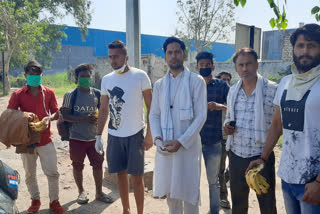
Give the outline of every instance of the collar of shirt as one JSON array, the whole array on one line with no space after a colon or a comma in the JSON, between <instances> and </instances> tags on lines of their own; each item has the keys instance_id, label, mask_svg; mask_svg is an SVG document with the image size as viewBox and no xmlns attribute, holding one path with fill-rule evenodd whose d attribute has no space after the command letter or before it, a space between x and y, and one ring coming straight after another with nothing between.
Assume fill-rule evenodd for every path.
<instances>
[{"instance_id":1,"label":"collar of shirt","mask_svg":"<svg viewBox=\"0 0 320 214\"><path fill-rule=\"evenodd\" d=\"M238 96L239 94L240 96L240 92L241 94L244 98L244 99L249 100L247 99L252 99L252 96L254 99L255 95L256 89L253 90L249 96L247 96L243 88L240 88Z\"/></svg>"},{"instance_id":2,"label":"collar of shirt","mask_svg":"<svg viewBox=\"0 0 320 214\"><path fill-rule=\"evenodd\" d=\"M29 88L31 87L27 85L23 88L23 92L26 93L32 89ZM41 94L43 90L44 94L47 90L46 88L41 85L39 86L40 88L40 90Z\"/></svg>"},{"instance_id":3,"label":"collar of shirt","mask_svg":"<svg viewBox=\"0 0 320 214\"><path fill-rule=\"evenodd\" d=\"M173 77L173 75L169 70L170 79L176 79L174 80L179 79L183 77L184 70L180 72L179 72L176 77Z\"/></svg>"}]
</instances>

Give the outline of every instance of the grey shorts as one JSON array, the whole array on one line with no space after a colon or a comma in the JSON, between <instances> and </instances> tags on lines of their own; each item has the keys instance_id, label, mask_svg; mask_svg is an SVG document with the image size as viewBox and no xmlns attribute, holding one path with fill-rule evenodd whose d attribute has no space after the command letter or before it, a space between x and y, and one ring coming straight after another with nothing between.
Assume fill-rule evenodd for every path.
<instances>
[{"instance_id":1,"label":"grey shorts","mask_svg":"<svg viewBox=\"0 0 320 214\"><path fill-rule=\"evenodd\" d=\"M144 155L143 140L144 142L143 130L140 130L139 132L131 136L125 137L119 137L113 136L109 134L108 137L108 142L106 156L107 161L108 165L109 173L118 173L126 169L128 174L139 175L144 175Z\"/></svg>"}]
</instances>

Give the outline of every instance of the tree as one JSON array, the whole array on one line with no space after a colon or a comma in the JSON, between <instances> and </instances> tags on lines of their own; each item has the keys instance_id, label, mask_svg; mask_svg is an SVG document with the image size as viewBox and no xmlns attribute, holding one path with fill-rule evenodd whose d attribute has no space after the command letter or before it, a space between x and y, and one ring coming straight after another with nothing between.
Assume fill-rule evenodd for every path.
<instances>
[{"instance_id":1,"label":"tree","mask_svg":"<svg viewBox=\"0 0 320 214\"><path fill-rule=\"evenodd\" d=\"M234 5L232 4L232 0L177 0L177 4L179 11L177 12L178 18L178 22L179 26L176 30L176 35L181 38L185 41L187 46L194 46L196 51L198 52L202 51L208 47L213 43L218 40L223 40L227 39L230 31L233 30L232 26L234 22Z\"/></svg>"},{"instance_id":2,"label":"tree","mask_svg":"<svg viewBox=\"0 0 320 214\"><path fill-rule=\"evenodd\" d=\"M276 16L276 17L270 19L269 23L272 28L277 27L279 31L281 29L285 30L286 29L288 20L286 18L286 14L284 5L288 4L287 3L287 0L284 0L283 10L281 14L281 12L279 9L279 3L277 4L273 1L275 0L267 0L270 7L273 11ZM320 7L318 6L314 6L311 10L311 14L314 15L316 20L319 21L320 21ZM237 7L240 3L242 7L244 7L246 3L246 0L234 0L234 3Z\"/></svg>"},{"instance_id":3,"label":"tree","mask_svg":"<svg viewBox=\"0 0 320 214\"><path fill-rule=\"evenodd\" d=\"M5 90L7 94L11 86L8 79L9 71L9 67L13 65L22 65L29 59L36 58L45 66L50 64L52 58L50 53L60 50L61 46L61 40L65 35L63 31L64 26L54 25L54 20L58 17L63 17L69 14L73 15L77 24L81 30L83 36L88 32L86 26L91 22L90 0L14 0L0 0L0 51L6 51L6 56L4 61L5 67L5 74L4 78L6 87Z\"/></svg>"}]
</instances>

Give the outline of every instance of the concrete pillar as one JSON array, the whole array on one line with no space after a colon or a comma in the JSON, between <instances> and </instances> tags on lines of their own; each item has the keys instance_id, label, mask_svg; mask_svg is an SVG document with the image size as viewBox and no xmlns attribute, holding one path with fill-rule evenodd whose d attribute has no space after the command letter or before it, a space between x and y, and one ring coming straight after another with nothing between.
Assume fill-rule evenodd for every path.
<instances>
[{"instance_id":1,"label":"concrete pillar","mask_svg":"<svg viewBox=\"0 0 320 214\"><path fill-rule=\"evenodd\" d=\"M141 48L140 24L140 0L126 0L126 43L128 50L129 61L129 65L139 68L140 68Z\"/></svg>"}]
</instances>

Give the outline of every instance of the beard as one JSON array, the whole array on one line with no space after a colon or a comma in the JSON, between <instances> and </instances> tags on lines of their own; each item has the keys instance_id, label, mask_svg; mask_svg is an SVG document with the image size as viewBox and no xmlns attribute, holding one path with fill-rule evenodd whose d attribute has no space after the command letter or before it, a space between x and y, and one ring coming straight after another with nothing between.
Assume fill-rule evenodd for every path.
<instances>
[{"instance_id":1,"label":"beard","mask_svg":"<svg viewBox=\"0 0 320 214\"><path fill-rule=\"evenodd\" d=\"M169 68L172 70L177 70L183 68L183 62L178 62L175 64L168 64Z\"/></svg>"},{"instance_id":2,"label":"beard","mask_svg":"<svg viewBox=\"0 0 320 214\"><path fill-rule=\"evenodd\" d=\"M181 68L183 68L183 64L179 64L175 65L169 65L170 69L173 70L177 70Z\"/></svg>"},{"instance_id":3,"label":"beard","mask_svg":"<svg viewBox=\"0 0 320 214\"><path fill-rule=\"evenodd\" d=\"M299 57L297 57L294 53L293 55L293 60L298 70L299 71L304 73L319 65L320 63L320 55L316 56L317 57L312 57L308 55L303 55ZM305 57L312 60L311 63L308 64L300 63L300 60L304 57Z\"/></svg>"}]
</instances>

